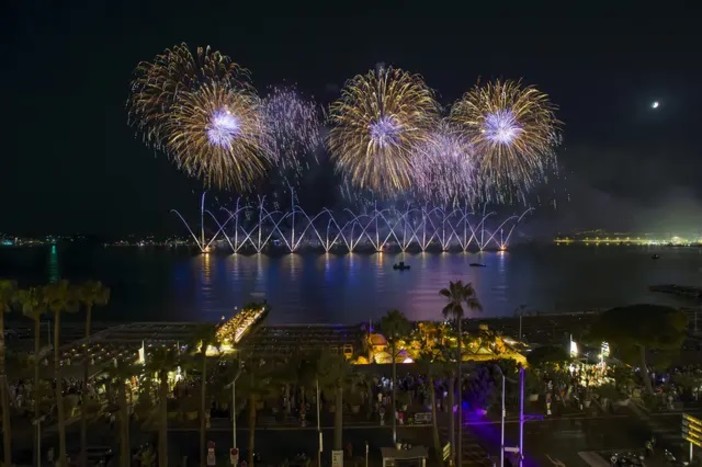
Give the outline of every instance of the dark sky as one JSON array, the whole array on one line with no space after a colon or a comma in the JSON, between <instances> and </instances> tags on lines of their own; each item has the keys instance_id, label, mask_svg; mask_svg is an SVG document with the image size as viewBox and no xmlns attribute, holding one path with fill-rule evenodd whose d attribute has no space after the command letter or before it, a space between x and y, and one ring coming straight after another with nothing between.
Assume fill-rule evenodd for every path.
<instances>
[{"instance_id":1,"label":"dark sky","mask_svg":"<svg viewBox=\"0 0 702 467\"><path fill-rule=\"evenodd\" d=\"M50 2L11 0L2 11L1 37L2 137L4 144L0 164L0 232L77 232L118 235L134 232L181 233L169 210L173 206L194 209L199 185L177 172L163 155L156 157L128 129L124 107L132 70L139 60L149 59L167 47L183 41L193 46L210 44L251 70L258 89L283 81L296 82L301 89L328 104L346 79L381 62L421 73L448 105L480 78L523 78L551 95L566 126L564 144L559 151L562 178L571 200L559 192L557 212L543 208L532 221L549 229L597 227L702 231L702 151L699 137L702 126L702 40L700 7L673 1L649 9L636 2L605 2L619 5L603 10L586 1L580 9L565 1L546 5L535 2L440 2L373 2L385 6L369 8L362 2L332 1L306 5L302 2L280 2L204 1L92 1ZM648 108L655 99L662 103L657 111Z\"/></svg>"}]
</instances>

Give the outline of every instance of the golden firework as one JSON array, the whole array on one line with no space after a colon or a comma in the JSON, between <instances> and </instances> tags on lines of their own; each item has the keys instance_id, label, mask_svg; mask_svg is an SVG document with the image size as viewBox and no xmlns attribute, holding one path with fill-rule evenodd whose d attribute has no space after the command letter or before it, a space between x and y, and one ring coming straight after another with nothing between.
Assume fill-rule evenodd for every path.
<instances>
[{"instance_id":1,"label":"golden firework","mask_svg":"<svg viewBox=\"0 0 702 467\"><path fill-rule=\"evenodd\" d=\"M202 180L205 186L242 192L248 191L252 182L263 175L268 164L263 145L265 133L260 111L260 102L258 96L254 93L213 82L189 92L180 92L176 103L171 110L169 118L164 126L166 136L165 149L181 170Z\"/></svg>"},{"instance_id":2,"label":"golden firework","mask_svg":"<svg viewBox=\"0 0 702 467\"><path fill-rule=\"evenodd\" d=\"M193 54L187 44L181 43L156 56L153 60L140 62L135 70L131 86L131 92L127 103L129 124L134 127L148 145L161 149L166 138L165 127L170 117L171 110L181 93L188 93L207 83L216 82L221 86L250 89L248 78L248 71L232 61L229 57L207 47L198 47Z\"/></svg>"},{"instance_id":3,"label":"golden firework","mask_svg":"<svg viewBox=\"0 0 702 467\"><path fill-rule=\"evenodd\" d=\"M358 188L370 190L378 196L393 196L410 188L412 177L412 155L417 146L428 138L429 133L438 120L439 108L433 93L419 75L414 75L400 69L379 68L362 75L358 75L347 82L339 99L331 105L330 114L331 128L328 139L329 150L337 168Z\"/></svg>"},{"instance_id":4,"label":"golden firework","mask_svg":"<svg viewBox=\"0 0 702 467\"><path fill-rule=\"evenodd\" d=\"M485 196L496 201L509 201L514 197L523 198L528 191L545 178L549 171L555 168L555 148L560 141L560 124L555 115L556 106L551 103L547 95L532 86L522 86L521 82L508 80L504 81L497 80L483 85L478 84L455 103L450 112L450 119L467 133L471 139L476 152L478 178Z\"/></svg>"}]
</instances>

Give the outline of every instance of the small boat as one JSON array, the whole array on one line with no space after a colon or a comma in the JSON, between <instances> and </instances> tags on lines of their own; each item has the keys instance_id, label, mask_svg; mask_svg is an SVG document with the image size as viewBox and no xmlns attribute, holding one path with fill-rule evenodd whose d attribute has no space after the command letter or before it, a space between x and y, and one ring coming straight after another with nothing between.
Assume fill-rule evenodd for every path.
<instances>
[{"instance_id":1,"label":"small boat","mask_svg":"<svg viewBox=\"0 0 702 467\"><path fill-rule=\"evenodd\" d=\"M405 264L402 260L401 262L394 264L393 267L394 270L399 270L401 271L410 269L410 266Z\"/></svg>"},{"instance_id":2,"label":"small boat","mask_svg":"<svg viewBox=\"0 0 702 467\"><path fill-rule=\"evenodd\" d=\"M660 259L660 255L659 254L655 254L653 255L652 255L651 259L655 260Z\"/></svg>"},{"instance_id":3,"label":"small boat","mask_svg":"<svg viewBox=\"0 0 702 467\"><path fill-rule=\"evenodd\" d=\"M469 266L472 267L482 267L482 268L486 267L486 265L481 263L470 263Z\"/></svg>"}]
</instances>

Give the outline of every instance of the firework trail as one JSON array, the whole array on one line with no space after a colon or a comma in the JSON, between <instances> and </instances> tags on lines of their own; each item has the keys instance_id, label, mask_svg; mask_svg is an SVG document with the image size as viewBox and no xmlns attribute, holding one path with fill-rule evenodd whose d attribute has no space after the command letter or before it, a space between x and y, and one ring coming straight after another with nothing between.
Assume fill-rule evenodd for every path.
<instances>
[{"instance_id":1,"label":"firework trail","mask_svg":"<svg viewBox=\"0 0 702 467\"><path fill-rule=\"evenodd\" d=\"M263 176L269 164L263 143L266 139L266 129L261 120L260 101L254 93L238 90L215 82L201 87L193 91L182 91L179 96L178 103L171 111L164 129L167 136L165 148L178 167L190 175L201 179L206 186L233 190L239 192L247 192L254 181Z\"/></svg>"},{"instance_id":2,"label":"firework trail","mask_svg":"<svg viewBox=\"0 0 702 467\"><path fill-rule=\"evenodd\" d=\"M484 198L499 202L509 201L514 197L522 199L538 183L544 180L550 170L555 169L555 148L560 142L560 123L555 116L556 107L550 102L548 96L532 86L522 86L520 81L497 81L482 85L477 85L456 102L450 112L450 119L470 137L476 152L478 177L481 182Z\"/></svg>"},{"instance_id":3,"label":"firework trail","mask_svg":"<svg viewBox=\"0 0 702 467\"><path fill-rule=\"evenodd\" d=\"M410 189L412 177L412 156L417 146L425 142L438 117L439 107L432 92L420 77L399 69L380 67L363 75L358 75L346 83L340 99L331 105L329 119L331 127L328 139L329 150L338 170L360 190L371 190L378 197L393 197Z\"/></svg>"},{"instance_id":4,"label":"firework trail","mask_svg":"<svg viewBox=\"0 0 702 467\"><path fill-rule=\"evenodd\" d=\"M267 129L265 145L268 155L275 167L277 175L281 177L285 186L298 186L304 173L313 165L317 163L317 152L321 146L320 126L321 122L319 108L314 101L303 99L295 89L290 87L274 87L262 103L262 116L264 125Z\"/></svg>"},{"instance_id":5,"label":"firework trail","mask_svg":"<svg viewBox=\"0 0 702 467\"><path fill-rule=\"evenodd\" d=\"M476 186L477 182L475 167L475 152L471 143L464 133L459 131L447 121L442 121L438 127L431 133L430 137L419 146L415 152L413 162L413 190L418 200L446 205L472 204L478 190Z\"/></svg>"}]
</instances>

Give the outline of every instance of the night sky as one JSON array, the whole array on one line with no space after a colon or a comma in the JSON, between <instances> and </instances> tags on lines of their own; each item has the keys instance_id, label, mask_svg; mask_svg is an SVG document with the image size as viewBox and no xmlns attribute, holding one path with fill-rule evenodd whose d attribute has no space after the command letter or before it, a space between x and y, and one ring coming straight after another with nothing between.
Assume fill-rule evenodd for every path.
<instances>
[{"instance_id":1,"label":"night sky","mask_svg":"<svg viewBox=\"0 0 702 467\"><path fill-rule=\"evenodd\" d=\"M178 173L166 158L146 148L126 124L125 102L133 66L175 44L211 45L251 70L258 90L280 82L297 83L300 89L328 105L346 79L382 62L423 74L428 84L439 92L441 103L448 105L481 78L521 78L547 92L560 107L559 116L565 123L564 144L559 150L561 179L546 191L556 190L557 209L542 207L529 223L547 232L580 228L598 228L702 232L702 150L700 144L702 96L701 10L692 3L672 2L643 11L637 2L618 2L617 9L600 10L548 5L531 2L481 2L496 5L478 7L471 2L382 2L383 7L366 8L362 2L332 1L306 6L299 2L271 2L211 1L175 2L131 1L47 2L14 0L2 10L0 80L3 89L2 154L0 161L0 233L87 233L116 236L132 233L182 233L169 208L195 209L199 184ZM650 109L652 101L660 101L659 109Z\"/></svg>"}]
</instances>

